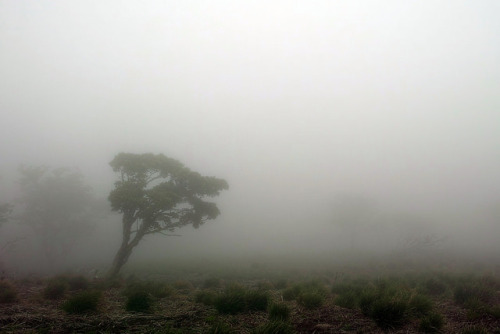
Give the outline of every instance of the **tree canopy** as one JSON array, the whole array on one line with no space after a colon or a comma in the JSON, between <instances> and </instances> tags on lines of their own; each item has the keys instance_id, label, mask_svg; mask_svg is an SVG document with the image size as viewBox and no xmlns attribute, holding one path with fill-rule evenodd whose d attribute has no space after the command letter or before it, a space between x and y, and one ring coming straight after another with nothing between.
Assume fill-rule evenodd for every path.
<instances>
[{"instance_id":1,"label":"tree canopy","mask_svg":"<svg viewBox=\"0 0 500 334\"><path fill-rule=\"evenodd\" d=\"M19 212L16 216L16 221L33 229L35 237L39 243L49 263L53 264L55 257L67 255L74 245L75 241L90 230L92 219L92 198L90 189L84 182L83 176L79 171L66 168L51 169L47 167L40 166L36 167L22 167L18 170L21 175L19 181L21 196L18 201L19 205Z\"/></svg>"},{"instance_id":2,"label":"tree canopy","mask_svg":"<svg viewBox=\"0 0 500 334\"><path fill-rule=\"evenodd\" d=\"M228 189L228 184L225 180L214 177L204 176L191 170L178 161L161 154L156 155L151 153L142 154L120 153L111 161L110 166L119 174L119 178L109 196L112 209L122 214L123 233L122 244L116 255L110 272L111 276L115 276L128 259L133 249L145 235L158 233L166 234L186 225L191 225L197 228L208 220L215 219L220 213L216 204L206 198L218 196L222 190Z\"/></svg>"}]
</instances>

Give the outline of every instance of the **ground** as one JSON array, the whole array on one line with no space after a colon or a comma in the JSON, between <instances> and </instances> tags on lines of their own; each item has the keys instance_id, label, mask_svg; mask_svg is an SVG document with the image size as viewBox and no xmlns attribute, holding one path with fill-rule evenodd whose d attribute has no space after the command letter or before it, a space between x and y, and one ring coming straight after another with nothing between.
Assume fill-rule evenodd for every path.
<instances>
[{"instance_id":1,"label":"ground","mask_svg":"<svg viewBox=\"0 0 500 334\"><path fill-rule=\"evenodd\" d=\"M51 300L44 297L44 291L50 279L35 277L10 279L10 284L14 286L18 293L15 301L0 304L0 333L178 333L213 333L214 322L223 323L231 333L252 333L257 327L268 322L268 313L264 311L248 311L232 315L219 313L214 306L196 302L196 294L204 289L205 274L183 268L172 276L157 274L147 277L125 279L109 284L102 280L91 281L89 289L99 289L102 294L96 311L82 314L68 314L62 308L63 303L77 292L67 291L61 299ZM409 319L400 325L380 328L373 319L364 315L359 308L344 308L335 304L336 294L331 292L331 287L339 278L338 271L328 270L324 272L312 271L308 272L293 270L285 273L289 284L314 278L321 281L328 290L323 306L313 309L307 309L295 300L283 300L283 287L278 288L277 277L265 265L253 264L242 274L232 270L230 275L220 273L220 285L211 289L216 293L222 293L225 286L236 283L251 290L266 289L271 301L285 303L291 309L290 322L297 333L419 333L419 319ZM462 333L465 329L473 327L480 328L486 333L500 333L500 319L496 316L485 312L472 316L467 307L458 303L453 299L453 295L448 293L440 296L432 296L434 307L444 318L444 325L440 333ZM167 297L156 298L152 310L146 313L138 313L125 310L126 299L124 289L130 280L145 281L153 279L157 281L166 282L172 290ZM489 303L496 307L500 306L500 291L495 284L495 289ZM499 282L497 277L490 277L489 281ZM214 278L214 271L209 275Z\"/></svg>"}]
</instances>

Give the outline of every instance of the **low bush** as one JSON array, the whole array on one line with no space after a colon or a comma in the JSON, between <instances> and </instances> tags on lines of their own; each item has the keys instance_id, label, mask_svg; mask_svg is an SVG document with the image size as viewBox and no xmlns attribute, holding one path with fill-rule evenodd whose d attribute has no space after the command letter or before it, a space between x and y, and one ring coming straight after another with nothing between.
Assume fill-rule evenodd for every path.
<instances>
[{"instance_id":1,"label":"low bush","mask_svg":"<svg viewBox=\"0 0 500 334\"><path fill-rule=\"evenodd\" d=\"M298 296L297 301L299 304L307 309L314 309L319 307L323 305L325 299L323 295L317 292L303 292Z\"/></svg>"},{"instance_id":2,"label":"low bush","mask_svg":"<svg viewBox=\"0 0 500 334\"><path fill-rule=\"evenodd\" d=\"M425 317L420 321L419 328L420 331L426 333L435 333L440 332L444 324L444 319L442 315L437 313L431 313Z\"/></svg>"},{"instance_id":3,"label":"low bush","mask_svg":"<svg viewBox=\"0 0 500 334\"><path fill-rule=\"evenodd\" d=\"M217 294L215 292L208 290L204 290L197 292L195 296L195 301L199 303L201 303L205 305L214 305L217 298Z\"/></svg>"},{"instance_id":4,"label":"low bush","mask_svg":"<svg viewBox=\"0 0 500 334\"><path fill-rule=\"evenodd\" d=\"M126 309L127 311L138 312L149 312L152 306L153 301L150 294L145 291L137 290L139 291L135 291L127 296Z\"/></svg>"},{"instance_id":5,"label":"low bush","mask_svg":"<svg viewBox=\"0 0 500 334\"><path fill-rule=\"evenodd\" d=\"M485 285L482 285L478 282L467 282L458 285L454 290L454 298L457 303L461 304L465 304L471 300L475 300L480 301L484 303L488 303L491 298L494 294L494 290Z\"/></svg>"},{"instance_id":6,"label":"low bush","mask_svg":"<svg viewBox=\"0 0 500 334\"><path fill-rule=\"evenodd\" d=\"M11 303L16 301L17 299L17 291L14 286L10 283L6 281L0 281L0 303Z\"/></svg>"},{"instance_id":7,"label":"low bush","mask_svg":"<svg viewBox=\"0 0 500 334\"><path fill-rule=\"evenodd\" d=\"M215 302L215 306L218 312L225 314L236 314L245 311L246 308L245 291L244 289L237 287L230 287L216 298Z\"/></svg>"},{"instance_id":8,"label":"low bush","mask_svg":"<svg viewBox=\"0 0 500 334\"><path fill-rule=\"evenodd\" d=\"M174 289L170 286L162 282L148 281L143 282L141 281L135 281L128 283L123 292L126 297L137 292L142 291L147 293L157 298L164 298L170 296L174 293Z\"/></svg>"},{"instance_id":9,"label":"low bush","mask_svg":"<svg viewBox=\"0 0 500 334\"><path fill-rule=\"evenodd\" d=\"M62 307L64 311L68 313L75 314L79 314L91 312L96 311L99 302L102 294L98 291L84 291L75 295L69 299L64 303Z\"/></svg>"},{"instance_id":10,"label":"low bush","mask_svg":"<svg viewBox=\"0 0 500 334\"><path fill-rule=\"evenodd\" d=\"M424 316L428 314L432 311L433 307L433 303L431 299L428 297L424 295L418 294L411 296L408 307L412 315L419 316Z\"/></svg>"},{"instance_id":11,"label":"low bush","mask_svg":"<svg viewBox=\"0 0 500 334\"><path fill-rule=\"evenodd\" d=\"M424 285L424 289L426 293L430 294L435 296L444 294L445 293L447 289L447 285L443 282L435 278L430 278L425 281Z\"/></svg>"},{"instance_id":12,"label":"low bush","mask_svg":"<svg viewBox=\"0 0 500 334\"><path fill-rule=\"evenodd\" d=\"M268 305L269 297L267 293L262 291L246 291L245 296L246 306L247 310L261 311L265 311L266 310Z\"/></svg>"},{"instance_id":13,"label":"low bush","mask_svg":"<svg viewBox=\"0 0 500 334\"><path fill-rule=\"evenodd\" d=\"M290 309L287 304L281 303L274 303L269 306L269 320L273 321L274 320L285 321L289 321L288 320L290 316Z\"/></svg>"},{"instance_id":14,"label":"low bush","mask_svg":"<svg viewBox=\"0 0 500 334\"><path fill-rule=\"evenodd\" d=\"M407 302L401 298L388 296L383 296L373 302L369 316L374 319L378 326L382 328L391 328L396 327L402 324L406 314L407 308Z\"/></svg>"}]
</instances>

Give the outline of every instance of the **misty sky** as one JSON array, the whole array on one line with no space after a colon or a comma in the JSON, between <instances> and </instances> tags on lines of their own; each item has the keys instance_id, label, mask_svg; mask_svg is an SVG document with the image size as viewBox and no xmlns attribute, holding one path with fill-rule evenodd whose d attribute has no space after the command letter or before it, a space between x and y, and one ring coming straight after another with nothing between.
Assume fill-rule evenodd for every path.
<instances>
[{"instance_id":1,"label":"misty sky","mask_svg":"<svg viewBox=\"0 0 500 334\"><path fill-rule=\"evenodd\" d=\"M7 190L19 164L79 167L95 190L105 198L115 180L108 163L119 151L165 153L203 174L226 178L231 188L218 199L222 214L212 227L204 226L200 236L217 239L223 229L234 234L227 238L236 243L234 235L277 237L285 228L290 239L302 237L310 241L315 237L304 232L314 226L329 223L330 205L338 193L362 194L396 210L406 210L442 217L451 212L462 212L446 219L468 220L476 212L500 204L500 1L485 1L346 1L44 1L0 0L0 186ZM0 199L8 199L10 194L3 191Z\"/></svg>"}]
</instances>

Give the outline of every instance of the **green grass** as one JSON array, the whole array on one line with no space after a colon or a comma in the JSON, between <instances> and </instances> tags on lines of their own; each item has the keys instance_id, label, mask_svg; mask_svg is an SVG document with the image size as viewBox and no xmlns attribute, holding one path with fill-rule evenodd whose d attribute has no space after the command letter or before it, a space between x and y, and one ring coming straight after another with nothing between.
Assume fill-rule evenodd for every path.
<instances>
[{"instance_id":1,"label":"green grass","mask_svg":"<svg viewBox=\"0 0 500 334\"><path fill-rule=\"evenodd\" d=\"M63 310L71 314L80 314L84 313L95 312L97 309L98 304L101 298L101 291L84 291L75 295L67 300L62 306Z\"/></svg>"},{"instance_id":2,"label":"green grass","mask_svg":"<svg viewBox=\"0 0 500 334\"><path fill-rule=\"evenodd\" d=\"M265 311L267 308L269 300L269 296L266 292L257 290L249 290L238 285L231 285L224 292L218 295L215 299L214 304L218 312L224 314L235 314L250 311Z\"/></svg>"},{"instance_id":3,"label":"green grass","mask_svg":"<svg viewBox=\"0 0 500 334\"><path fill-rule=\"evenodd\" d=\"M210 306L210 305L214 305L217 298L217 294L214 292L210 290L201 290L203 291L198 291L195 295L195 301L198 303L202 303L202 304Z\"/></svg>"},{"instance_id":4,"label":"green grass","mask_svg":"<svg viewBox=\"0 0 500 334\"><path fill-rule=\"evenodd\" d=\"M437 313L432 313L421 319L421 320L419 324L419 331L426 333L437 333L441 331L444 325L444 319L442 315Z\"/></svg>"},{"instance_id":5,"label":"green grass","mask_svg":"<svg viewBox=\"0 0 500 334\"><path fill-rule=\"evenodd\" d=\"M125 307L127 311L136 312L141 312L145 313L150 311L152 307L153 303L152 297L149 293L145 291L138 290L131 293L127 296L126 307Z\"/></svg>"},{"instance_id":6,"label":"green grass","mask_svg":"<svg viewBox=\"0 0 500 334\"><path fill-rule=\"evenodd\" d=\"M295 333L293 326L289 323L281 321L269 321L271 322L258 326L253 332L253 334L291 334Z\"/></svg>"},{"instance_id":7,"label":"green grass","mask_svg":"<svg viewBox=\"0 0 500 334\"><path fill-rule=\"evenodd\" d=\"M274 320L283 321L289 321L291 311L287 304L281 303L274 303L269 306L268 315L269 313L269 320L274 321Z\"/></svg>"}]
</instances>

